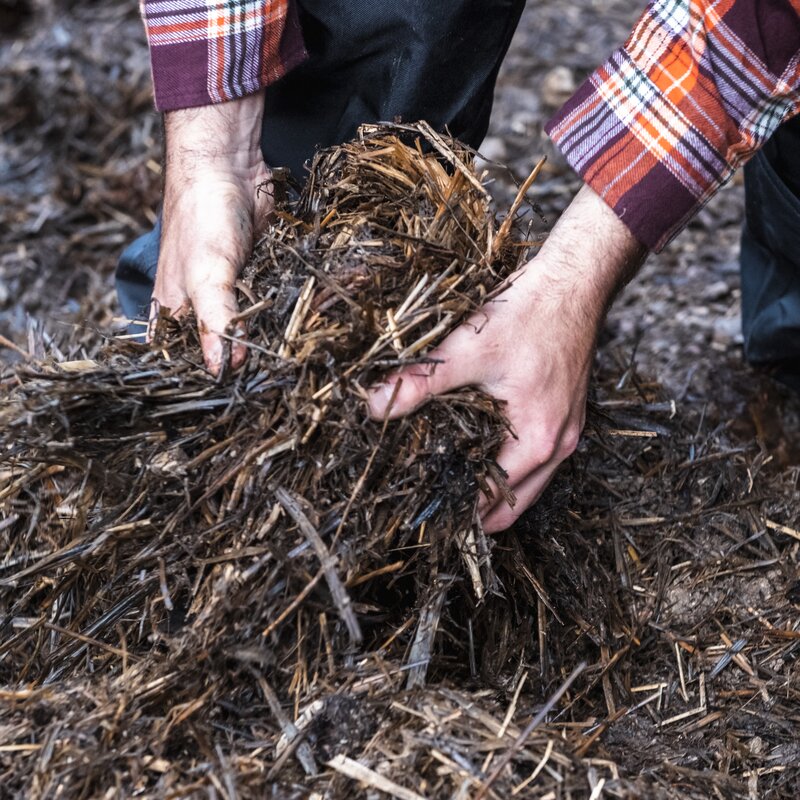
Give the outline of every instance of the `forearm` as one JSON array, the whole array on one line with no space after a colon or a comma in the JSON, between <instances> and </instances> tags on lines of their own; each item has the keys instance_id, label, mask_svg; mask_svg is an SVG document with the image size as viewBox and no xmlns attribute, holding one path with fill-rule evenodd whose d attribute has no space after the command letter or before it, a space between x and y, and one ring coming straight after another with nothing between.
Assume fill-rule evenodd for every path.
<instances>
[{"instance_id":1,"label":"forearm","mask_svg":"<svg viewBox=\"0 0 800 800\"><path fill-rule=\"evenodd\" d=\"M620 289L632 278L643 262L648 252L616 214L592 188L586 184L575 197L550 234L537 257L524 268L520 280L535 296L535 302L560 307L565 314L572 316L593 331L600 325L610 304Z\"/></svg>"},{"instance_id":2,"label":"forearm","mask_svg":"<svg viewBox=\"0 0 800 800\"><path fill-rule=\"evenodd\" d=\"M262 161L260 145L264 106L264 93L261 91L243 98L224 103L196 108L171 111L164 114L165 144L165 161L168 185L171 170L186 179L208 170L213 170L223 166L238 173L245 173L261 167Z\"/></svg>"}]
</instances>

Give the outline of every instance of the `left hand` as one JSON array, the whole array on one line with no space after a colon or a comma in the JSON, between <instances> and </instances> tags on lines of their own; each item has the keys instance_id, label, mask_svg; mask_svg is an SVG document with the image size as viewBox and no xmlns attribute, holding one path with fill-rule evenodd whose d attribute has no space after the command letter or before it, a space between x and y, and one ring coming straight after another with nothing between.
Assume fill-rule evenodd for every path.
<instances>
[{"instance_id":1,"label":"left hand","mask_svg":"<svg viewBox=\"0 0 800 800\"><path fill-rule=\"evenodd\" d=\"M497 491L479 504L485 531L492 533L507 529L539 496L562 461L575 451L585 420L587 393L597 334L610 299L634 265L638 266L645 252L617 217L591 189L584 188L556 227L539 255L513 276L507 289L466 323L456 329L428 356L442 363L405 368L371 390L370 415L382 419L398 380L402 380L390 412L391 418L408 414L431 397L463 386L477 386L505 403L505 411L516 438L507 438L496 459L508 475L508 484L517 499L511 508Z\"/></svg>"},{"instance_id":2,"label":"left hand","mask_svg":"<svg viewBox=\"0 0 800 800\"><path fill-rule=\"evenodd\" d=\"M397 381L403 379L389 415L394 418L411 412L432 396L465 386L475 386L505 402L505 412L516 438L508 438L497 455L497 463L506 471L508 484L517 499L514 507L509 506L497 490L493 499L483 498L480 509L486 532L504 531L542 492L558 465L575 450L584 424L587 391L596 331L589 321L568 319L556 300L547 294L533 262L506 291L484 307L483 313L457 328L429 357L442 363L405 368L375 390L370 409L373 417L382 417Z\"/></svg>"}]
</instances>

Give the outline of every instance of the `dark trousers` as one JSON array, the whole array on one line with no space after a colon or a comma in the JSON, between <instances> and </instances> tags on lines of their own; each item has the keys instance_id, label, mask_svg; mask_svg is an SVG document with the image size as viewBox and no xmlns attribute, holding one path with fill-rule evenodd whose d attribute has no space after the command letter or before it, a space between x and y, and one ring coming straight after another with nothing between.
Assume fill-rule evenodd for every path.
<instances>
[{"instance_id":1,"label":"dark trousers","mask_svg":"<svg viewBox=\"0 0 800 800\"><path fill-rule=\"evenodd\" d=\"M745 220L741 244L742 317L745 356L751 363L768 368L776 378L800 391L800 117L796 117L781 126L763 148L745 167Z\"/></svg>"},{"instance_id":2,"label":"dark trousers","mask_svg":"<svg viewBox=\"0 0 800 800\"><path fill-rule=\"evenodd\" d=\"M288 166L297 178L304 179L303 165L317 147L338 144L354 137L359 125L370 122L423 119L439 130L448 129L453 135L478 148L488 128L496 77L526 1L518 0L299 0L301 22L309 60L267 90L261 147L267 164L273 167ZM116 273L118 295L125 315L131 319L146 318L158 261L160 230L160 226L137 240L122 254Z\"/></svg>"}]
</instances>

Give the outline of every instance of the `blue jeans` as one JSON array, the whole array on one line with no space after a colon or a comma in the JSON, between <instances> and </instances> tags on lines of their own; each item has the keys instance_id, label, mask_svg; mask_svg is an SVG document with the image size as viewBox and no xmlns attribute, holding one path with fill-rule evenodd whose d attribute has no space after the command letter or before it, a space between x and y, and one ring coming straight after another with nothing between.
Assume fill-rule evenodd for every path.
<instances>
[{"instance_id":1,"label":"blue jeans","mask_svg":"<svg viewBox=\"0 0 800 800\"><path fill-rule=\"evenodd\" d=\"M745 358L752 363L768 369L776 378L800 391L800 117L796 117L780 127L766 145L745 167L745 220L741 243L742 318Z\"/></svg>"}]
</instances>

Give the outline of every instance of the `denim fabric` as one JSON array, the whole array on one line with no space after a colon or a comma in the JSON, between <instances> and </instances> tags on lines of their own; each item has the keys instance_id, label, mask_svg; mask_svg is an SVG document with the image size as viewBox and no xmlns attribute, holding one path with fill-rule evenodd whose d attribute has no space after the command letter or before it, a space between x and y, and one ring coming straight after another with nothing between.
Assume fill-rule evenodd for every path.
<instances>
[{"instance_id":1,"label":"denim fabric","mask_svg":"<svg viewBox=\"0 0 800 800\"><path fill-rule=\"evenodd\" d=\"M124 314L129 320L147 319L159 255L161 228L160 216L153 229L135 240L123 252L118 262L115 275L117 294ZM143 334L141 325L131 326L130 333Z\"/></svg>"},{"instance_id":2,"label":"denim fabric","mask_svg":"<svg viewBox=\"0 0 800 800\"><path fill-rule=\"evenodd\" d=\"M448 129L453 135L477 148L488 129L496 77L526 0L378 0L299 0L301 23L310 59L267 90L262 145L265 160L271 167L288 166L297 179L304 179L303 163L312 156L316 146L327 146L351 139L361 123L425 119L438 130ZM146 318L158 259L160 225L135 241L122 255L116 273L118 295L125 314L130 318Z\"/></svg>"},{"instance_id":3,"label":"denim fabric","mask_svg":"<svg viewBox=\"0 0 800 800\"><path fill-rule=\"evenodd\" d=\"M753 364L769 369L774 377L800 391L800 116L781 126L765 146L745 167L745 218L741 246L742 319L745 358Z\"/></svg>"}]
</instances>

